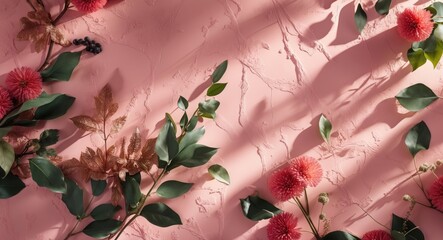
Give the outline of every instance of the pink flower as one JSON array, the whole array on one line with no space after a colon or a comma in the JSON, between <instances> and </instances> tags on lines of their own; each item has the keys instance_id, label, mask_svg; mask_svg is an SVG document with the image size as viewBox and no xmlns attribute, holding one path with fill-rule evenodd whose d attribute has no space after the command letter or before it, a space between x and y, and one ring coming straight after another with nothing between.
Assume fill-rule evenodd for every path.
<instances>
[{"instance_id":1,"label":"pink flower","mask_svg":"<svg viewBox=\"0 0 443 240\"><path fill-rule=\"evenodd\" d=\"M302 178L297 174L292 171L288 168L284 168L275 172L270 176L268 184L270 191L274 196L274 197L280 201L285 201L290 199L295 196L300 196L306 186L306 185Z\"/></svg>"},{"instance_id":2,"label":"pink flower","mask_svg":"<svg viewBox=\"0 0 443 240\"><path fill-rule=\"evenodd\" d=\"M12 108L13 108L13 104L9 94L8 91L3 88L0 87L0 119L1 119L6 115L7 115Z\"/></svg>"},{"instance_id":3,"label":"pink flower","mask_svg":"<svg viewBox=\"0 0 443 240\"><path fill-rule=\"evenodd\" d=\"M364 234L361 240L392 240L390 234L385 231L381 230L375 230L368 232Z\"/></svg>"},{"instance_id":4,"label":"pink flower","mask_svg":"<svg viewBox=\"0 0 443 240\"><path fill-rule=\"evenodd\" d=\"M431 185L431 186L429 189L429 196L430 198L432 203L438 210L443 211L443 176L439 178Z\"/></svg>"},{"instance_id":5,"label":"pink flower","mask_svg":"<svg viewBox=\"0 0 443 240\"><path fill-rule=\"evenodd\" d=\"M107 0L71 0L72 4L80 11L82 12L89 13L97 11L103 8L104 6L107 2Z\"/></svg>"},{"instance_id":6,"label":"pink flower","mask_svg":"<svg viewBox=\"0 0 443 240\"><path fill-rule=\"evenodd\" d=\"M431 34L433 29L434 24L431 18L432 14L428 11L423 9L412 8L414 9L406 9L401 13L397 16L398 31L400 36L411 42L423 41L428 38Z\"/></svg>"},{"instance_id":7,"label":"pink flower","mask_svg":"<svg viewBox=\"0 0 443 240\"><path fill-rule=\"evenodd\" d=\"M307 186L309 186L314 187L318 185L321 180L322 176L322 168L318 161L311 157L310 157L301 156L296 158L292 161L290 165L291 170L297 173L305 182Z\"/></svg>"},{"instance_id":8,"label":"pink flower","mask_svg":"<svg viewBox=\"0 0 443 240\"><path fill-rule=\"evenodd\" d=\"M28 67L24 67L20 68L17 68L9 73L6 79L6 86L13 98L17 99L21 103L26 101L37 97L41 94L42 90L42 80L40 74L32 69Z\"/></svg>"},{"instance_id":9,"label":"pink flower","mask_svg":"<svg viewBox=\"0 0 443 240\"><path fill-rule=\"evenodd\" d=\"M296 217L289 213L284 212L275 216L271 218L267 227L267 235L269 240L296 240L300 239L301 235L300 231L297 227L297 221L298 221Z\"/></svg>"}]
</instances>

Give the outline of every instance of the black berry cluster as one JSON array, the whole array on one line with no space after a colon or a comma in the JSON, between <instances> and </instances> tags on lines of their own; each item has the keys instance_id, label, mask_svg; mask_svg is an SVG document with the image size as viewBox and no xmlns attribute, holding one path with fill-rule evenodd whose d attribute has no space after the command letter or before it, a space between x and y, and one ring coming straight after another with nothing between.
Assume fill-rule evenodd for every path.
<instances>
[{"instance_id":1,"label":"black berry cluster","mask_svg":"<svg viewBox=\"0 0 443 240\"><path fill-rule=\"evenodd\" d=\"M83 38L85 39L74 39L73 42L74 45L83 45L86 47L85 50L94 54L98 54L102 52L103 49L102 48L101 44L92 40L88 37L87 36Z\"/></svg>"}]
</instances>

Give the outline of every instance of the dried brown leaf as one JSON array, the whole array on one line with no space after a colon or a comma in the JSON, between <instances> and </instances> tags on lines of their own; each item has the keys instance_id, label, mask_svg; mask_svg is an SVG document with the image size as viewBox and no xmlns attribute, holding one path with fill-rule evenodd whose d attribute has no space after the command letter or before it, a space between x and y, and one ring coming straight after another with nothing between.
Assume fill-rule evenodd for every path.
<instances>
[{"instance_id":1,"label":"dried brown leaf","mask_svg":"<svg viewBox=\"0 0 443 240\"><path fill-rule=\"evenodd\" d=\"M142 153L140 157L137 161L138 166L140 169L138 170L149 171L155 163L156 165L157 163L157 155L155 152L155 148L156 138L150 138L152 139L148 139L142 149Z\"/></svg>"},{"instance_id":2,"label":"dried brown leaf","mask_svg":"<svg viewBox=\"0 0 443 240\"><path fill-rule=\"evenodd\" d=\"M17 176L21 179L26 179L30 177L31 177L31 175L29 163L28 161L22 161L18 164L14 164L16 165L12 167L11 170L12 173Z\"/></svg>"},{"instance_id":3,"label":"dried brown leaf","mask_svg":"<svg viewBox=\"0 0 443 240\"><path fill-rule=\"evenodd\" d=\"M122 116L118 118L117 118L112 121L111 128L111 133L113 134L118 132L124 125L126 121L126 116Z\"/></svg>"},{"instance_id":4,"label":"dried brown leaf","mask_svg":"<svg viewBox=\"0 0 443 240\"><path fill-rule=\"evenodd\" d=\"M113 114L115 114L118 109L118 104L113 102L112 91L109 85L107 83L102 89L97 97L95 97L95 101L96 109L97 114L100 119L101 120L105 121L110 118Z\"/></svg>"},{"instance_id":5,"label":"dried brown leaf","mask_svg":"<svg viewBox=\"0 0 443 240\"><path fill-rule=\"evenodd\" d=\"M49 13L47 12L43 9L37 9L37 11L32 11L27 13L28 18L36 22L46 25L52 25Z\"/></svg>"},{"instance_id":6,"label":"dried brown leaf","mask_svg":"<svg viewBox=\"0 0 443 240\"><path fill-rule=\"evenodd\" d=\"M80 129L86 131L94 132L98 130L98 123L91 117L84 115L80 115L72 118L71 119L76 126Z\"/></svg>"},{"instance_id":7,"label":"dried brown leaf","mask_svg":"<svg viewBox=\"0 0 443 240\"><path fill-rule=\"evenodd\" d=\"M65 38L63 34L61 33L59 29L53 26L49 26L49 31L51 40L57 44L58 44L64 47L67 47L71 45L71 42Z\"/></svg>"},{"instance_id":8,"label":"dried brown leaf","mask_svg":"<svg viewBox=\"0 0 443 240\"><path fill-rule=\"evenodd\" d=\"M127 153L128 151L128 156L130 156L135 153L139 151L141 147L141 136L140 131L137 127L136 129L132 135L129 143Z\"/></svg>"},{"instance_id":9,"label":"dried brown leaf","mask_svg":"<svg viewBox=\"0 0 443 240\"><path fill-rule=\"evenodd\" d=\"M120 151L120 158L125 158L125 150L126 140L124 137L122 140Z\"/></svg>"},{"instance_id":10,"label":"dried brown leaf","mask_svg":"<svg viewBox=\"0 0 443 240\"><path fill-rule=\"evenodd\" d=\"M36 51L39 52L43 50L46 46L47 45L50 38L48 29L48 25L46 23L42 23L31 21L28 17L24 17L19 20L21 21L23 26L22 30L18 33L17 38L20 40L27 40L31 41L34 45Z\"/></svg>"},{"instance_id":11,"label":"dried brown leaf","mask_svg":"<svg viewBox=\"0 0 443 240\"><path fill-rule=\"evenodd\" d=\"M73 158L73 159L63 161L57 165L63 171L64 175L70 178L80 177L82 181L87 181L89 178L89 169L77 159Z\"/></svg>"},{"instance_id":12,"label":"dried brown leaf","mask_svg":"<svg viewBox=\"0 0 443 240\"><path fill-rule=\"evenodd\" d=\"M114 183L111 187L112 193L111 199L112 203L114 206L118 205L119 201L121 200L123 196L121 186L118 181L118 178L116 178L114 179Z\"/></svg>"}]
</instances>

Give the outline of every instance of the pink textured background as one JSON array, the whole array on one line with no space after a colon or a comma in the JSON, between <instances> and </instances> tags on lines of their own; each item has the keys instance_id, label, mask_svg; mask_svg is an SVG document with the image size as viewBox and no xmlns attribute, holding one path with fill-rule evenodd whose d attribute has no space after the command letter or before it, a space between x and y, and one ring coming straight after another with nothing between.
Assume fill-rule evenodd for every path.
<instances>
[{"instance_id":1,"label":"pink textured background","mask_svg":"<svg viewBox=\"0 0 443 240\"><path fill-rule=\"evenodd\" d=\"M255 223L243 217L238 200L257 191L264 197L272 201L266 186L268 175L277 167L296 155L308 155L319 159L325 170L322 184L309 192L314 205L318 192L329 192L331 201L326 208L326 215L332 219L331 230L344 229L360 236L366 231L381 228L358 208L355 202L384 224L390 225L391 212L404 216L409 205L400 198L406 193L421 196L414 181L402 182L413 173L413 161L402 141L409 128L424 119L433 134L430 150L417 154L418 163L433 162L443 156L441 126L443 113L441 100L417 114L408 113L397 105L393 97L404 88L420 81L442 96L441 64L434 71L430 63L412 73L404 55L409 46L395 32L396 13L413 5L428 4L427 1L394 1L390 15L380 18L373 8L375 1L361 1L368 14L368 25L359 37L353 22L354 0L312 0L307 1L271 0L129 0L125 1L109 0L108 7L98 12L86 16L71 9L62 21L62 29L70 39L88 36L102 43L105 52L97 56L85 54L71 81L46 86L46 91L66 93L77 97L75 104L64 118L49 122L44 128L60 128L62 141L56 148L65 159L79 156L86 145L101 146L97 138L83 137L68 118L81 114L89 114L94 110L91 101L101 87L109 82L120 105L119 114L127 114L129 119L122 134L129 134L138 126L145 135L157 134L156 126L166 112L174 112L177 99L181 94L191 100L192 110L202 98L208 77L216 65L225 59L229 59L229 67L222 81L229 81L228 87L219 98L221 105L216 122L206 121L207 133L202 143L221 148L211 162L225 166L230 172L232 184L227 186L210 179L206 173L206 167L179 170L167 178L196 183L191 191L178 199L165 201L181 215L184 225L161 229L140 218L125 233L122 239L181 240L197 239L202 240L266 239L266 221ZM26 189L14 198L0 201L0 240L34 240L63 239L75 222L58 196L28 180ZM29 43L14 40L20 28L19 19L30 9L24 0L0 0L0 82L13 67L24 66L38 67L44 54L32 53ZM424 231L427 240L441 240L443 215L416 205L411 219ZM318 133L317 122L322 112L331 120L334 128L330 147L324 143ZM302 216L292 204L277 204L282 208ZM59 1L51 0L54 13L60 10ZM83 234L71 239L90 239ZM425 182L433 180L432 175L426 175ZM308 229L304 220L299 220L303 228ZM106 202L106 196L94 203ZM310 234L304 234L302 239L310 239ZM179 118L179 110L172 115Z\"/></svg>"}]
</instances>

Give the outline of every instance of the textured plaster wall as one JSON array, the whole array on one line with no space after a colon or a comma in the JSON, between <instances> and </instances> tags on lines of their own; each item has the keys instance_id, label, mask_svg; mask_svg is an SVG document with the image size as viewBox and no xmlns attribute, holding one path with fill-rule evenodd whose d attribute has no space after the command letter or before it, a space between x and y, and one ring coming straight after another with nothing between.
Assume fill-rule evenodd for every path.
<instances>
[{"instance_id":1,"label":"textured plaster wall","mask_svg":"<svg viewBox=\"0 0 443 240\"><path fill-rule=\"evenodd\" d=\"M397 105L393 97L402 89L415 83L424 82L442 96L441 64L434 71L429 63L413 73L405 60L405 53L409 46L396 33L396 13L413 5L427 4L427 1L394 1L390 15L380 18L373 9L374 1L361 1L368 12L368 25L359 37L353 22L354 0L297 0L167 0L109 0L107 8L85 16L71 9L62 21L61 27L70 39L88 36L102 43L105 52L97 56L84 55L70 82L57 83L46 87L47 91L68 93L78 99L65 117L48 123L44 128L61 128L61 143L56 147L63 159L78 157L86 145L101 146L99 139L81 134L68 118L93 112L92 99L105 83L110 83L120 107L119 113L128 115L128 121L121 135L129 134L138 126L145 136L156 136L159 124L166 111L180 117L175 105L179 95L191 99L191 106L196 106L203 96L208 77L216 65L225 59L229 59L229 67L223 80L230 83L219 99L221 103L216 122L206 121L207 133L202 142L220 149L211 162L221 164L229 170L232 184L227 186L210 179L206 173L206 167L178 170L167 178L196 183L191 191L182 197L165 202L180 214L184 225L161 229L140 218L126 232L123 239L199 240L266 239L266 221L255 223L243 217L238 200L257 191L264 197L273 200L267 189L267 178L273 170L294 156L308 155L319 159L324 169L324 178L320 186L309 192L314 206L318 192L329 192L331 201L325 211L332 221L330 230L344 229L361 236L365 231L381 228L360 210L357 203L383 224L389 225L392 211L404 217L409 205L400 199L404 193L421 195L413 181L404 181L413 173L413 161L403 142L407 129L424 119L433 133L430 150L417 154L417 162L434 161L443 156L441 126L443 113L441 101L416 114L408 113ZM59 196L28 180L26 189L14 198L0 201L0 238L6 240L35 240L62 239L77 220L68 213ZM0 0L0 82L12 68L20 66L38 67L44 55L33 53L28 42L16 41L15 37L20 29L19 19L30 9L24 0ZM416 206L411 219L421 227L428 240L441 240L443 216L433 211ZM330 146L324 143L318 133L317 123L321 112L327 115L334 127ZM277 204L283 208L301 214L293 204ZM53 13L60 11L59 1L51 0ZM96 203L107 201L109 195L98 199ZM309 229L304 220L300 220L302 228ZM81 234L72 239L90 239ZM432 176L426 175L425 182L432 181ZM307 233L301 239L311 239Z\"/></svg>"}]
</instances>

